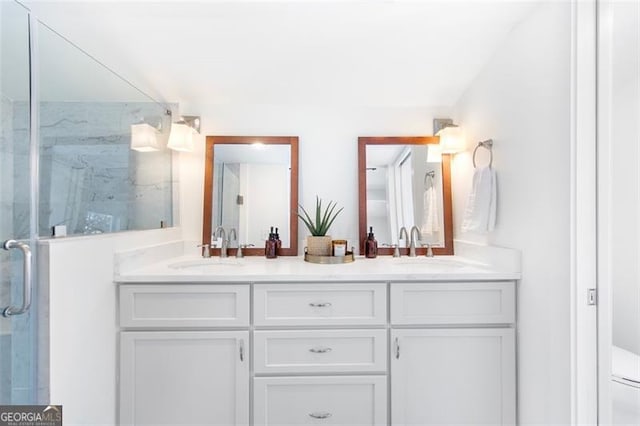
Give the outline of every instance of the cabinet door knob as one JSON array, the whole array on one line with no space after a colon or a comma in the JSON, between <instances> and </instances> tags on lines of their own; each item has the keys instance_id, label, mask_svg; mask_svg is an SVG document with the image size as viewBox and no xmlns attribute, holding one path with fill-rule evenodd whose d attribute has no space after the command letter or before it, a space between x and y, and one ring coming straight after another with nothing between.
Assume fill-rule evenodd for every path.
<instances>
[{"instance_id":1,"label":"cabinet door knob","mask_svg":"<svg viewBox=\"0 0 640 426\"><path fill-rule=\"evenodd\" d=\"M332 348L328 347L317 347L309 349L310 352L315 353L319 353L319 354L323 353L327 353L332 351Z\"/></svg>"},{"instance_id":2,"label":"cabinet door knob","mask_svg":"<svg viewBox=\"0 0 640 426\"><path fill-rule=\"evenodd\" d=\"M312 413L309 413L309 416L316 419L326 419L332 416L332 414L328 412L316 412Z\"/></svg>"},{"instance_id":3,"label":"cabinet door knob","mask_svg":"<svg viewBox=\"0 0 640 426\"><path fill-rule=\"evenodd\" d=\"M312 307L323 308L330 307L333 305L329 302L317 303L313 303L313 302L308 305Z\"/></svg>"},{"instance_id":4,"label":"cabinet door knob","mask_svg":"<svg viewBox=\"0 0 640 426\"><path fill-rule=\"evenodd\" d=\"M241 362L244 362L244 339L241 339L239 343L239 357Z\"/></svg>"},{"instance_id":5,"label":"cabinet door knob","mask_svg":"<svg viewBox=\"0 0 640 426\"><path fill-rule=\"evenodd\" d=\"M400 355L400 351L399 338L396 337L394 342L395 350L395 358L398 359L399 359Z\"/></svg>"}]
</instances>

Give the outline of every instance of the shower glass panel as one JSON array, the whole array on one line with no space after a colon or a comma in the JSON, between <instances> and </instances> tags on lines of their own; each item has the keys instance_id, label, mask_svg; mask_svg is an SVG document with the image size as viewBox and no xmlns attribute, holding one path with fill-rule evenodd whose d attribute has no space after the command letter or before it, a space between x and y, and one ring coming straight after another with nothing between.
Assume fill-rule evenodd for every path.
<instances>
[{"instance_id":1,"label":"shower glass panel","mask_svg":"<svg viewBox=\"0 0 640 426\"><path fill-rule=\"evenodd\" d=\"M93 234L158 228L172 225L172 162L171 151L165 148L172 117L166 114L167 108L148 97L45 25L40 23L38 30L39 122L39 236L50 236L54 225L65 225L68 234ZM144 122L156 128L160 150L153 152L142 152L131 150L131 125Z\"/></svg>"},{"instance_id":2,"label":"shower glass panel","mask_svg":"<svg viewBox=\"0 0 640 426\"><path fill-rule=\"evenodd\" d=\"M15 2L4 2L0 3L0 75L1 79L0 96L0 244L10 238L33 246L33 234L30 230L31 204L29 152L30 148L29 67L29 18L27 10ZM19 250L6 251L0 248L0 405L31 404L36 402L36 369L35 316L34 307L22 315L1 315L7 306L21 306L23 298L23 257Z\"/></svg>"}]
</instances>

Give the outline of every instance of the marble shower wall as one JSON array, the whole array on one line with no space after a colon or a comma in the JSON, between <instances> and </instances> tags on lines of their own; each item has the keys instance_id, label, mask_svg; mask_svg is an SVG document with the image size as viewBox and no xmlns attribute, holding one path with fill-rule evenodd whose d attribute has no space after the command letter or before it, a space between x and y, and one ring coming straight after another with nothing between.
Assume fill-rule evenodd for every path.
<instances>
[{"instance_id":1,"label":"marble shower wall","mask_svg":"<svg viewBox=\"0 0 640 426\"><path fill-rule=\"evenodd\" d=\"M162 121L164 129L169 129L170 117L164 115L164 110L154 103L94 102L41 102L39 111L40 131L39 182L39 236L51 236L51 227L55 225L66 225L68 234L87 234L159 228L161 221L167 226L172 226L172 166L171 151L164 148L158 152L142 153L130 149L130 126L143 120L155 125ZM28 216L19 215L13 219L21 221L28 230ZM25 134L25 141L17 142L14 146L29 149ZM14 105L14 117L19 116L18 110L28 105ZM17 197L16 202L28 201L27 193L22 197ZM28 167L18 168L27 173Z\"/></svg>"}]
</instances>

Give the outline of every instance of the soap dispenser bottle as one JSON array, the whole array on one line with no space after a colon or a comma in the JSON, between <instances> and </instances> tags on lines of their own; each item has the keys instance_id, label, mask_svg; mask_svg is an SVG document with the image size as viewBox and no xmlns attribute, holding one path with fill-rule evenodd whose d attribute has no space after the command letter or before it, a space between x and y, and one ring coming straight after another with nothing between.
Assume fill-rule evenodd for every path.
<instances>
[{"instance_id":1,"label":"soap dispenser bottle","mask_svg":"<svg viewBox=\"0 0 640 426\"><path fill-rule=\"evenodd\" d=\"M277 252L279 255L282 244L282 240L281 242L279 235L279 230L277 226L275 229L275 238L277 246Z\"/></svg>"},{"instance_id":2,"label":"soap dispenser bottle","mask_svg":"<svg viewBox=\"0 0 640 426\"><path fill-rule=\"evenodd\" d=\"M272 228L268 238L265 242L265 256L268 260L269 259L277 258L277 242L275 238L275 234L273 232L273 226Z\"/></svg>"},{"instance_id":3,"label":"soap dispenser bottle","mask_svg":"<svg viewBox=\"0 0 640 426\"><path fill-rule=\"evenodd\" d=\"M372 227L370 227L369 233L367 238L364 243L365 253L366 258L377 258L378 245L373 232Z\"/></svg>"}]
</instances>

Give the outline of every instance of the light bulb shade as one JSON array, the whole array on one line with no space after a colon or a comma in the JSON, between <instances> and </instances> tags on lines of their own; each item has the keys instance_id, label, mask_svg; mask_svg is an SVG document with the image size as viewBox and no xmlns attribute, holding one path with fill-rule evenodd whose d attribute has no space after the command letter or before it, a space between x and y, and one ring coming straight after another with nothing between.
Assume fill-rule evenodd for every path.
<instances>
[{"instance_id":1,"label":"light bulb shade","mask_svg":"<svg viewBox=\"0 0 640 426\"><path fill-rule=\"evenodd\" d=\"M171 128L170 134L167 147L173 150L189 152L193 151L193 135L195 131L194 129L186 124L182 123L172 123Z\"/></svg>"},{"instance_id":2,"label":"light bulb shade","mask_svg":"<svg viewBox=\"0 0 640 426\"><path fill-rule=\"evenodd\" d=\"M440 138L440 142L441 152L444 154L452 154L460 152L465 150L466 146L464 135L460 127L454 126L449 126L440 130L437 134Z\"/></svg>"},{"instance_id":3,"label":"light bulb shade","mask_svg":"<svg viewBox=\"0 0 640 426\"><path fill-rule=\"evenodd\" d=\"M146 123L137 124L131 125L131 149L141 152L147 152L158 151L159 147L157 139L157 135L158 131L152 126Z\"/></svg>"}]
</instances>

